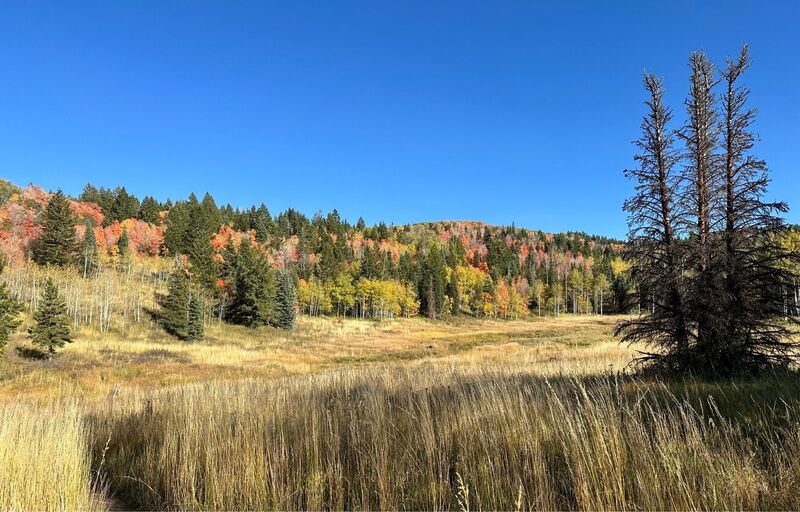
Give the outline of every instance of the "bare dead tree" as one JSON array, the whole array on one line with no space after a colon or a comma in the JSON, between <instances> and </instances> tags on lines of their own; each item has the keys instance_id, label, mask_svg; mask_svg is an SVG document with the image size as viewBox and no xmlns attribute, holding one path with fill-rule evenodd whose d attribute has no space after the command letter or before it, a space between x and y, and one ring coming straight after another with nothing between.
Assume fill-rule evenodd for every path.
<instances>
[{"instance_id":1,"label":"bare dead tree","mask_svg":"<svg viewBox=\"0 0 800 512\"><path fill-rule=\"evenodd\" d=\"M626 248L626 259L633 262L631 270L633 279L646 291L651 303L645 310L649 313L620 323L615 330L627 343L642 342L663 350L658 353L646 353L643 359L649 361L658 359L662 362L673 361L675 355L684 356L689 345L689 332L681 292L683 279L676 232L685 217L677 202L678 178L674 170L681 156L674 146L674 136L668 125L672 118L672 112L663 102L664 91L662 81L654 75L647 73L642 80L648 95L646 102L647 112L641 124L642 136L634 143L639 152L634 158L639 164L638 168L625 171L626 176L636 182L636 194L625 202L624 209L628 214L629 242Z\"/></svg>"},{"instance_id":2,"label":"bare dead tree","mask_svg":"<svg viewBox=\"0 0 800 512\"><path fill-rule=\"evenodd\" d=\"M726 373L738 373L759 371L777 366L787 366L791 361L795 343L790 342L790 333L783 322L785 302L784 290L793 289L795 278L787 262L796 261L797 255L787 250L781 242L788 228L780 215L788 210L786 203L762 201L769 182L766 162L751 155L756 140L751 128L757 111L745 107L751 91L737 82L750 65L748 46L744 45L737 59L728 59L722 77L725 89L721 96L722 105L725 184L724 227L724 248L721 252L724 263L723 303L720 309L724 320L724 342L719 371Z\"/></svg>"},{"instance_id":3,"label":"bare dead tree","mask_svg":"<svg viewBox=\"0 0 800 512\"><path fill-rule=\"evenodd\" d=\"M729 58L718 82L715 68L704 54L696 52L690 56L690 90L686 102L687 122L677 134L686 146L681 155L673 149L673 139L666 126L672 115L663 104L662 82L647 74L644 83L650 95L649 110L642 124L643 136L637 142L639 168L625 174L636 181L636 194L625 203L630 228L627 252L645 313L618 326L617 331L627 342L642 342L659 349L640 358L663 369L717 377L752 374L789 366L796 358L798 343L793 342L788 327L788 290L795 289L800 256L787 241L787 227L781 215L788 209L785 203L763 201L769 183L766 163L751 154L756 139L751 130L756 112L746 106L750 91L737 83L750 65L747 45L735 61ZM718 98L713 89L721 82L725 90ZM677 177L672 169L680 164L684 167Z\"/></svg>"},{"instance_id":4,"label":"bare dead tree","mask_svg":"<svg viewBox=\"0 0 800 512\"><path fill-rule=\"evenodd\" d=\"M680 202L688 212L685 230L688 235L687 256L694 264L694 274L691 285L687 290L686 305L694 318L694 332L696 345L685 365L704 371L715 366L721 339L724 334L719 308L722 303L717 279L718 263L715 259L715 232L719 227L722 176L719 148L720 122L713 88L716 84L714 64L701 52L693 52L690 57L690 91L685 103L687 111L687 123L678 133L685 145L685 165L682 176L685 185Z\"/></svg>"}]
</instances>

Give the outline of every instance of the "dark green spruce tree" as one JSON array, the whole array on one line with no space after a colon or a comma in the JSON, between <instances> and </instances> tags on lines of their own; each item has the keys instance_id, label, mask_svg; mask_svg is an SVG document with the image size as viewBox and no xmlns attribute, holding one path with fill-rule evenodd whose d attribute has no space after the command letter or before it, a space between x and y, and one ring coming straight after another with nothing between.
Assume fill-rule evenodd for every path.
<instances>
[{"instance_id":1,"label":"dark green spruce tree","mask_svg":"<svg viewBox=\"0 0 800 512\"><path fill-rule=\"evenodd\" d=\"M18 328L21 322L19 315L23 308L23 304L12 295L8 289L5 283L0 283L0 357L3 357L3 351L12 333ZM0 272L1 274L5 266L5 260L0 258Z\"/></svg>"},{"instance_id":2,"label":"dark green spruce tree","mask_svg":"<svg viewBox=\"0 0 800 512\"><path fill-rule=\"evenodd\" d=\"M151 224L158 224L160 221L160 214L162 209L159 203L151 196L145 196L141 203L141 204L137 213L137 218Z\"/></svg>"},{"instance_id":3,"label":"dark green spruce tree","mask_svg":"<svg viewBox=\"0 0 800 512\"><path fill-rule=\"evenodd\" d=\"M188 306L186 339L190 341L196 341L202 339L204 335L203 315L202 302L198 294L194 292L191 296Z\"/></svg>"},{"instance_id":4,"label":"dark green spruce tree","mask_svg":"<svg viewBox=\"0 0 800 512\"><path fill-rule=\"evenodd\" d=\"M434 245L430 245L425 256L421 267L420 278L418 285L418 295L420 298L420 311L430 318L435 319L444 312L445 301L446 275L446 268L445 261L439 248Z\"/></svg>"},{"instance_id":5,"label":"dark green spruce tree","mask_svg":"<svg viewBox=\"0 0 800 512\"><path fill-rule=\"evenodd\" d=\"M452 270L451 274L451 278L448 287L447 291L452 300L452 314L456 315L460 314L461 310L461 296L460 291L458 285L457 275L455 270Z\"/></svg>"},{"instance_id":6,"label":"dark green spruce tree","mask_svg":"<svg viewBox=\"0 0 800 512\"><path fill-rule=\"evenodd\" d=\"M119 252L120 259L125 260L130 256L130 239L126 229L123 229L117 244Z\"/></svg>"},{"instance_id":7,"label":"dark green spruce tree","mask_svg":"<svg viewBox=\"0 0 800 512\"><path fill-rule=\"evenodd\" d=\"M85 224L85 231L83 243L81 251L80 260L82 270L84 279L95 275L98 269L98 264L99 260L98 255L96 239L94 229L90 223Z\"/></svg>"},{"instance_id":8,"label":"dark green spruce tree","mask_svg":"<svg viewBox=\"0 0 800 512\"><path fill-rule=\"evenodd\" d=\"M276 287L274 272L263 254L254 248L245 240L240 244L236 255L226 273L232 277L232 299L226 315L228 320L233 323L247 326L253 328L274 323Z\"/></svg>"},{"instance_id":9,"label":"dark green spruce tree","mask_svg":"<svg viewBox=\"0 0 800 512\"><path fill-rule=\"evenodd\" d=\"M66 302L60 297L57 287L49 277L46 282L42 296L33 318L35 323L28 331L32 342L46 352L48 357L52 357L58 349L73 341L69 323Z\"/></svg>"},{"instance_id":10,"label":"dark green spruce tree","mask_svg":"<svg viewBox=\"0 0 800 512\"><path fill-rule=\"evenodd\" d=\"M77 248L75 227L76 223L68 201L60 189L52 195L43 213L41 238L34 244L33 257L34 261L41 265L51 265L62 266L75 263L76 259Z\"/></svg>"},{"instance_id":11,"label":"dark green spruce tree","mask_svg":"<svg viewBox=\"0 0 800 512\"><path fill-rule=\"evenodd\" d=\"M114 192L114 201L111 207L110 217L109 221L122 221L127 219L136 217L140 207L139 199L128 193L124 187L118 187Z\"/></svg>"},{"instance_id":12,"label":"dark green spruce tree","mask_svg":"<svg viewBox=\"0 0 800 512\"><path fill-rule=\"evenodd\" d=\"M171 273L167 294L159 298L159 303L161 307L161 315L160 322L165 331L180 339L187 339L189 332L189 304L191 300L191 288L190 277L185 269L178 267Z\"/></svg>"},{"instance_id":13,"label":"dark green spruce tree","mask_svg":"<svg viewBox=\"0 0 800 512\"><path fill-rule=\"evenodd\" d=\"M186 252L192 265L192 272L197 283L206 291L213 290L215 281L219 270L217 262L213 259L214 251L211 241L213 234L217 232L222 224L221 216L212 196L206 193L200 203L192 211L189 220L186 242Z\"/></svg>"},{"instance_id":14,"label":"dark green spruce tree","mask_svg":"<svg viewBox=\"0 0 800 512\"><path fill-rule=\"evenodd\" d=\"M289 273L284 270L279 272L278 276L276 294L276 305L275 326L284 329L292 329L294 326L297 307L297 299L294 281Z\"/></svg>"}]
</instances>

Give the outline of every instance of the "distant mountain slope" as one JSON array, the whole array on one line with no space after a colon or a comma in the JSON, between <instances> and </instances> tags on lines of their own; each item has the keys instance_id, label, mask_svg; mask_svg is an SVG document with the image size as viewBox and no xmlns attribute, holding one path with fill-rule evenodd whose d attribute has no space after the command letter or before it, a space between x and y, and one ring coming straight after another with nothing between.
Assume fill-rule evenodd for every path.
<instances>
[{"instance_id":1,"label":"distant mountain slope","mask_svg":"<svg viewBox=\"0 0 800 512\"><path fill-rule=\"evenodd\" d=\"M382 223L369 227L361 220L353 225L341 219L337 211L309 217L291 208L273 217L265 205L242 210L227 206L218 207L210 193L199 199L192 194L187 200L160 202L148 196L140 200L122 188L112 190L87 186L81 195L69 200L79 241L85 239L86 229L93 229L100 264L113 265L121 258L120 239L126 238L130 253L140 259L182 255L201 275L211 297L218 293L213 284L221 280L226 249L247 240L263 252L274 267L290 270L300 287L317 282L327 287L344 282L356 284L362 280L396 281L416 294L420 309L425 310L426 278L434 271L439 307L476 314L489 314L488 305L503 300L520 302L517 312L535 307L538 313L543 310L585 312L603 309L612 283L622 290L607 306L618 307L625 288L620 282L622 265L619 255L623 243L606 237L576 232L550 234L527 228L495 226L477 221L439 221L393 226ZM42 230L41 217L51 194L36 186L20 188L2 180L0 184L0 252L12 263L28 261ZM505 315L492 306L491 313ZM440 255L431 260L431 250Z\"/></svg>"}]
</instances>

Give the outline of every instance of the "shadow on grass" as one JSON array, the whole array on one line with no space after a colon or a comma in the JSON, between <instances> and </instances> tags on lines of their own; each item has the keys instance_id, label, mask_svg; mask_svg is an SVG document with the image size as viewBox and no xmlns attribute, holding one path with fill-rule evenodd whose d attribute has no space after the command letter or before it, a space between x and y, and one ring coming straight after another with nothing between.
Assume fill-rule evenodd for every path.
<instances>
[{"instance_id":1,"label":"shadow on grass","mask_svg":"<svg viewBox=\"0 0 800 512\"><path fill-rule=\"evenodd\" d=\"M29 347L16 347L16 352L19 356L27 359L36 360L46 360L50 359L49 354L38 349Z\"/></svg>"}]
</instances>

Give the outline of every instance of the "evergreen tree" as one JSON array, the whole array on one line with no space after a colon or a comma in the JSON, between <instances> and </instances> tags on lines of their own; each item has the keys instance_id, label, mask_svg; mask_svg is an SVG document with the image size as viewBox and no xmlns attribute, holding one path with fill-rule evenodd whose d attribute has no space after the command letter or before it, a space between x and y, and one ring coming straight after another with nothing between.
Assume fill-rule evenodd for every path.
<instances>
[{"instance_id":1,"label":"evergreen tree","mask_svg":"<svg viewBox=\"0 0 800 512\"><path fill-rule=\"evenodd\" d=\"M118 241L118 249L120 258L123 260L130 256L130 240L126 229L123 228L122 232Z\"/></svg>"},{"instance_id":2,"label":"evergreen tree","mask_svg":"<svg viewBox=\"0 0 800 512\"><path fill-rule=\"evenodd\" d=\"M319 256L319 260L316 266L317 277L326 282L331 280L342 271L345 260L345 253L343 245L345 243L344 236L339 236L335 239L324 227L320 226L319 240L317 252Z\"/></svg>"},{"instance_id":3,"label":"evergreen tree","mask_svg":"<svg viewBox=\"0 0 800 512\"><path fill-rule=\"evenodd\" d=\"M207 290L213 289L218 271L218 266L213 258L214 252L211 242L211 238L220 228L222 224L222 216L211 195L207 192L200 203L194 194L190 194L187 201L180 202L171 208L167 216L165 226L164 244L172 254L187 254L192 265L192 272L202 287Z\"/></svg>"},{"instance_id":4,"label":"evergreen tree","mask_svg":"<svg viewBox=\"0 0 800 512\"><path fill-rule=\"evenodd\" d=\"M103 224L106 226L111 223L112 210L116 197L113 191L106 188L102 188L98 189L89 183L87 183L78 199L83 202L88 202L97 204L100 208L104 216L104 220Z\"/></svg>"},{"instance_id":5,"label":"evergreen tree","mask_svg":"<svg viewBox=\"0 0 800 512\"><path fill-rule=\"evenodd\" d=\"M463 243L459 237L454 236L450 238L448 243L447 264L450 268L454 269L459 265L463 263L466 255L466 249Z\"/></svg>"},{"instance_id":6,"label":"evergreen tree","mask_svg":"<svg viewBox=\"0 0 800 512\"><path fill-rule=\"evenodd\" d=\"M42 230L42 236L35 244L33 254L34 261L41 265L53 265L62 266L74 263L77 250L75 227L75 219L65 195L59 189L50 199L43 213Z\"/></svg>"},{"instance_id":7,"label":"evergreen tree","mask_svg":"<svg viewBox=\"0 0 800 512\"><path fill-rule=\"evenodd\" d=\"M273 230L273 221L268 209L264 204L261 204L258 209L252 209L249 214L249 229L255 230L255 238L257 242L262 243L266 242L270 234Z\"/></svg>"},{"instance_id":8,"label":"evergreen tree","mask_svg":"<svg viewBox=\"0 0 800 512\"><path fill-rule=\"evenodd\" d=\"M99 205L100 195L98 189L90 183L87 183L84 188L78 199L83 202L87 202L94 203Z\"/></svg>"},{"instance_id":9,"label":"evergreen tree","mask_svg":"<svg viewBox=\"0 0 800 512\"><path fill-rule=\"evenodd\" d=\"M233 323L253 327L268 325L275 317L275 280L273 271L263 255L251 246L246 240L240 244L233 266L232 301L228 311L227 319Z\"/></svg>"},{"instance_id":10,"label":"evergreen tree","mask_svg":"<svg viewBox=\"0 0 800 512\"><path fill-rule=\"evenodd\" d=\"M66 303L59 295L58 290L52 279L48 278L45 285L42 297L33 318L35 323L28 331L32 342L46 351L49 357L53 356L57 349L73 341L70 329Z\"/></svg>"},{"instance_id":11,"label":"evergreen tree","mask_svg":"<svg viewBox=\"0 0 800 512\"><path fill-rule=\"evenodd\" d=\"M428 249L427 255L425 256L421 271L420 280L418 287L418 295L420 299L420 311L427 315L430 319L435 319L437 315L443 312L445 300L446 270L445 262L440 250L435 245L431 245Z\"/></svg>"},{"instance_id":12,"label":"evergreen tree","mask_svg":"<svg viewBox=\"0 0 800 512\"><path fill-rule=\"evenodd\" d=\"M186 254L189 240L189 233L191 218L196 212L199 206L196 196L192 193L186 201L179 201L170 208L165 221L164 244L172 255Z\"/></svg>"},{"instance_id":13,"label":"evergreen tree","mask_svg":"<svg viewBox=\"0 0 800 512\"><path fill-rule=\"evenodd\" d=\"M136 217L140 207L139 199L128 193L124 187L118 187L114 192L114 199L108 220L109 222L118 221L122 221L127 219Z\"/></svg>"},{"instance_id":14,"label":"evergreen tree","mask_svg":"<svg viewBox=\"0 0 800 512\"><path fill-rule=\"evenodd\" d=\"M195 209L190 218L186 241L187 245L186 249L192 266L192 271L200 285L207 290L213 289L218 271L218 264L213 260L214 250L211 244L211 239L221 226L221 216L212 196L206 192L201 202Z\"/></svg>"},{"instance_id":15,"label":"evergreen tree","mask_svg":"<svg viewBox=\"0 0 800 512\"><path fill-rule=\"evenodd\" d=\"M191 297L188 306L186 339L190 341L194 341L202 339L204 334L202 303L197 293L191 294Z\"/></svg>"},{"instance_id":16,"label":"evergreen tree","mask_svg":"<svg viewBox=\"0 0 800 512\"><path fill-rule=\"evenodd\" d=\"M389 237L389 232L388 228L382 220L377 226L376 230L376 241L380 242L382 240L387 240Z\"/></svg>"},{"instance_id":17,"label":"evergreen tree","mask_svg":"<svg viewBox=\"0 0 800 512\"><path fill-rule=\"evenodd\" d=\"M297 305L297 297L294 282L290 274L285 271L281 271L278 276L277 284L276 299L275 326L284 329L292 329L294 325Z\"/></svg>"},{"instance_id":18,"label":"evergreen tree","mask_svg":"<svg viewBox=\"0 0 800 512\"><path fill-rule=\"evenodd\" d=\"M380 279L382 276L382 268L380 250L377 248L373 248L367 245L363 248L360 266L360 276L369 279Z\"/></svg>"},{"instance_id":19,"label":"evergreen tree","mask_svg":"<svg viewBox=\"0 0 800 512\"><path fill-rule=\"evenodd\" d=\"M452 299L452 314L456 315L460 314L461 310L461 294L458 286L457 275L454 269L451 273L451 277L448 288L448 294Z\"/></svg>"},{"instance_id":20,"label":"evergreen tree","mask_svg":"<svg viewBox=\"0 0 800 512\"><path fill-rule=\"evenodd\" d=\"M21 323L19 315L23 308L23 304L11 295L5 283L0 283L0 357L3 357L3 350L7 343L12 333L18 328ZM5 260L0 259L0 272L1 274L5 266Z\"/></svg>"},{"instance_id":21,"label":"evergreen tree","mask_svg":"<svg viewBox=\"0 0 800 512\"><path fill-rule=\"evenodd\" d=\"M167 296L159 297L159 301L161 308L161 315L160 322L163 328L169 333L181 339L187 339L189 332L189 304L191 300L190 285L190 278L185 269L178 267L171 273Z\"/></svg>"},{"instance_id":22,"label":"evergreen tree","mask_svg":"<svg viewBox=\"0 0 800 512\"><path fill-rule=\"evenodd\" d=\"M98 255L96 239L94 229L90 223L85 224L85 231L83 244L81 252L81 263L84 278L92 276L97 272L99 259Z\"/></svg>"},{"instance_id":23,"label":"evergreen tree","mask_svg":"<svg viewBox=\"0 0 800 512\"><path fill-rule=\"evenodd\" d=\"M148 223L156 225L160 224L161 205L151 196L145 196L142 201L136 216L138 219Z\"/></svg>"}]
</instances>

